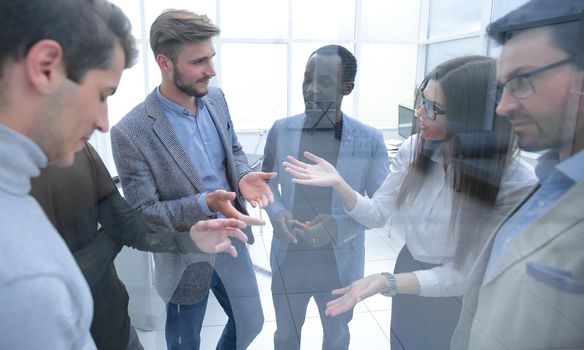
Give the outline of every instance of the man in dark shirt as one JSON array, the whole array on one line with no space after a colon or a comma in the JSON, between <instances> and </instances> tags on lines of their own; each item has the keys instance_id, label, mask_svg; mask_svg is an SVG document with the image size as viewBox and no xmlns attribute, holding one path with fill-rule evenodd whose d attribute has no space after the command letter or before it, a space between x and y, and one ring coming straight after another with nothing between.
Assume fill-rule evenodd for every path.
<instances>
[{"instance_id":1,"label":"man in dark shirt","mask_svg":"<svg viewBox=\"0 0 584 350\"><path fill-rule=\"evenodd\" d=\"M91 328L91 332L98 349L142 349L128 315L128 295L124 285L118 278L113 261L124 245L145 251L166 252L181 254L192 252L206 252L211 253L224 251L236 254L228 236L245 241L247 237L238 229L246 226L243 222L233 219L226 219L201 221L191 228L190 232L178 232L146 223L140 213L132 209L120 195L107 169L96 151L87 143L83 150L76 154L73 166L66 168L52 166L44 169L39 177L32 179L31 195L37 200L72 252L90 287L94 302L94 316Z\"/></svg>"},{"instance_id":2,"label":"man in dark shirt","mask_svg":"<svg viewBox=\"0 0 584 350\"><path fill-rule=\"evenodd\" d=\"M347 285L363 276L364 264L364 228L345 213L338 195L329 188L293 184L291 175L283 170L282 163L289 154L307 162L303 152L308 151L317 154L335 166L359 193L372 195L382 183L388 172L388 157L381 132L345 115L341 110L342 97L349 95L353 89L357 66L356 58L346 48L336 45L329 45L318 49L309 57L304 75L303 92L305 103L305 113L276 121L269 132L264 153L263 170L278 172L279 176L270 180L269 184L274 194L274 203L267 208L274 229L270 255L272 273L272 291L277 327L274 338L275 349L300 349L301 330L310 298L314 298L320 312L323 329L323 349L347 349L349 345L349 323L353 313L348 313L340 318L324 317L325 304L332 299L331 290Z\"/></svg>"}]
</instances>

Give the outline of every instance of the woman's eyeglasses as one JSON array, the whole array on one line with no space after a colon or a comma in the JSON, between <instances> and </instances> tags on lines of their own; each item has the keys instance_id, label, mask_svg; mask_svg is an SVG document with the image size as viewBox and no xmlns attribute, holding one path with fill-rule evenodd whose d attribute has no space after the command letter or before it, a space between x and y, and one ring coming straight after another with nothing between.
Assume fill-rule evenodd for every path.
<instances>
[{"instance_id":1,"label":"woman's eyeglasses","mask_svg":"<svg viewBox=\"0 0 584 350\"><path fill-rule=\"evenodd\" d=\"M432 120L436 120L437 116L440 115L445 115L447 111L437 106L436 102L429 100L426 99L422 92L420 92L420 103L418 106L418 109L421 104L424 107L425 115L428 118Z\"/></svg>"}]
</instances>

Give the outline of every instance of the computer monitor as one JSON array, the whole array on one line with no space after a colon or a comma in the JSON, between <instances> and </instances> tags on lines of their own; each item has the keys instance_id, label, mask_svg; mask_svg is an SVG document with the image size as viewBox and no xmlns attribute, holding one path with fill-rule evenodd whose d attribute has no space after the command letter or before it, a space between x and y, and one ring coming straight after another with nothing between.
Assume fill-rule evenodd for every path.
<instances>
[{"instance_id":1,"label":"computer monitor","mask_svg":"<svg viewBox=\"0 0 584 350\"><path fill-rule=\"evenodd\" d=\"M414 129L413 125L415 124L415 120L414 111L412 108L407 107L400 104L398 107L398 132L400 136L404 138L408 138L412 133Z\"/></svg>"}]
</instances>

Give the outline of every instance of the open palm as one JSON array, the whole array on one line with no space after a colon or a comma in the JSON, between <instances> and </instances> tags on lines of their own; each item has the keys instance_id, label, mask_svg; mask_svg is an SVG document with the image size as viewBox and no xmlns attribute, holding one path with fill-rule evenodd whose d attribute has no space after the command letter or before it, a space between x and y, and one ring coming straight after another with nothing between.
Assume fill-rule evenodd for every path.
<instances>
[{"instance_id":1,"label":"open palm","mask_svg":"<svg viewBox=\"0 0 584 350\"><path fill-rule=\"evenodd\" d=\"M237 256L237 252L232 244L231 238L237 239L246 242L248 237L240 230L246 227L245 223L239 220L229 218L231 219L217 219L200 221L190 228L190 233L191 239L200 250L207 253L216 253L225 252L235 257Z\"/></svg>"},{"instance_id":2,"label":"open palm","mask_svg":"<svg viewBox=\"0 0 584 350\"><path fill-rule=\"evenodd\" d=\"M254 208L259 205L260 208L265 208L275 200L267 182L277 174L272 172L268 173L264 172L250 172L243 176L240 180L238 185L242 195Z\"/></svg>"},{"instance_id":3,"label":"open palm","mask_svg":"<svg viewBox=\"0 0 584 350\"><path fill-rule=\"evenodd\" d=\"M212 192L208 192L206 196L207 204L210 210L214 212L218 212L222 213L225 217L237 219L242 221L249 225L264 225L265 221L264 220L246 215L240 212L233 206L232 201L234 201L237 195L233 192L229 192L224 190L219 189Z\"/></svg>"},{"instance_id":4,"label":"open palm","mask_svg":"<svg viewBox=\"0 0 584 350\"><path fill-rule=\"evenodd\" d=\"M365 277L359 280L355 281L350 285L346 287L332 291L332 295L340 295L342 296L331 301L326 304L325 315L333 317L339 315L352 309L359 302L371 296L381 292L386 288L385 284L388 281L380 274L376 274Z\"/></svg>"},{"instance_id":5,"label":"open palm","mask_svg":"<svg viewBox=\"0 0 584 350\"><path fill-rule=\"evenodd\" d=\"M315 164L310 164L300 161L291 155L286 158L289 160L282 163L285 171L289 173L294 177L293 182L304 185L320 186L325 187L332 187L338 184L342 179L335 167L325 160L309 152L303 152L304 156Z\"/></svg>"}]
</instances>

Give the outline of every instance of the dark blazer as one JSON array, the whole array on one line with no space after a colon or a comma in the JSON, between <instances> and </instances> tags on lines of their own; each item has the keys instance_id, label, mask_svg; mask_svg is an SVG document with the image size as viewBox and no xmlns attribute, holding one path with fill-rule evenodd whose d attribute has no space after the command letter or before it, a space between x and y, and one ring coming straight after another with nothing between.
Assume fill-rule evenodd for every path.
<instances>
[{"instance_id":1,"label":"dark blazer","mask_svg":"<svg viewBox=\"0 0 584 350\"><path fill-rule=\"evenodd\" d=\"M111 131L113 153L125 196L130 203L141 210L150 221L181 231L187 230L199 220L208 219L198 204L198 197L205 192L205 187L162 109L154 90L147 97L145 101L137 106L124 117ZM208 293L212 269L210 265L202 262L213 262L213 255L195 254L179 255L168 253L154 253L155 265L154 284L161 297L167 302L171 299L187 267L199 261L187 270L189 284L174 296L173 302L180 304L192 304L198 302ZM226 159L227 178L233 191L238 193L235 205L239 211L246 213L244 201L239 194L238 184L240 177L251 171L245 154L237 139L224 95L220 89L211 88L207 95L198 99L198 103L205 104L216 127L225 151ZM251 230L246 230L250 243L254 242Z\"/></svg>"}]
</instances>

